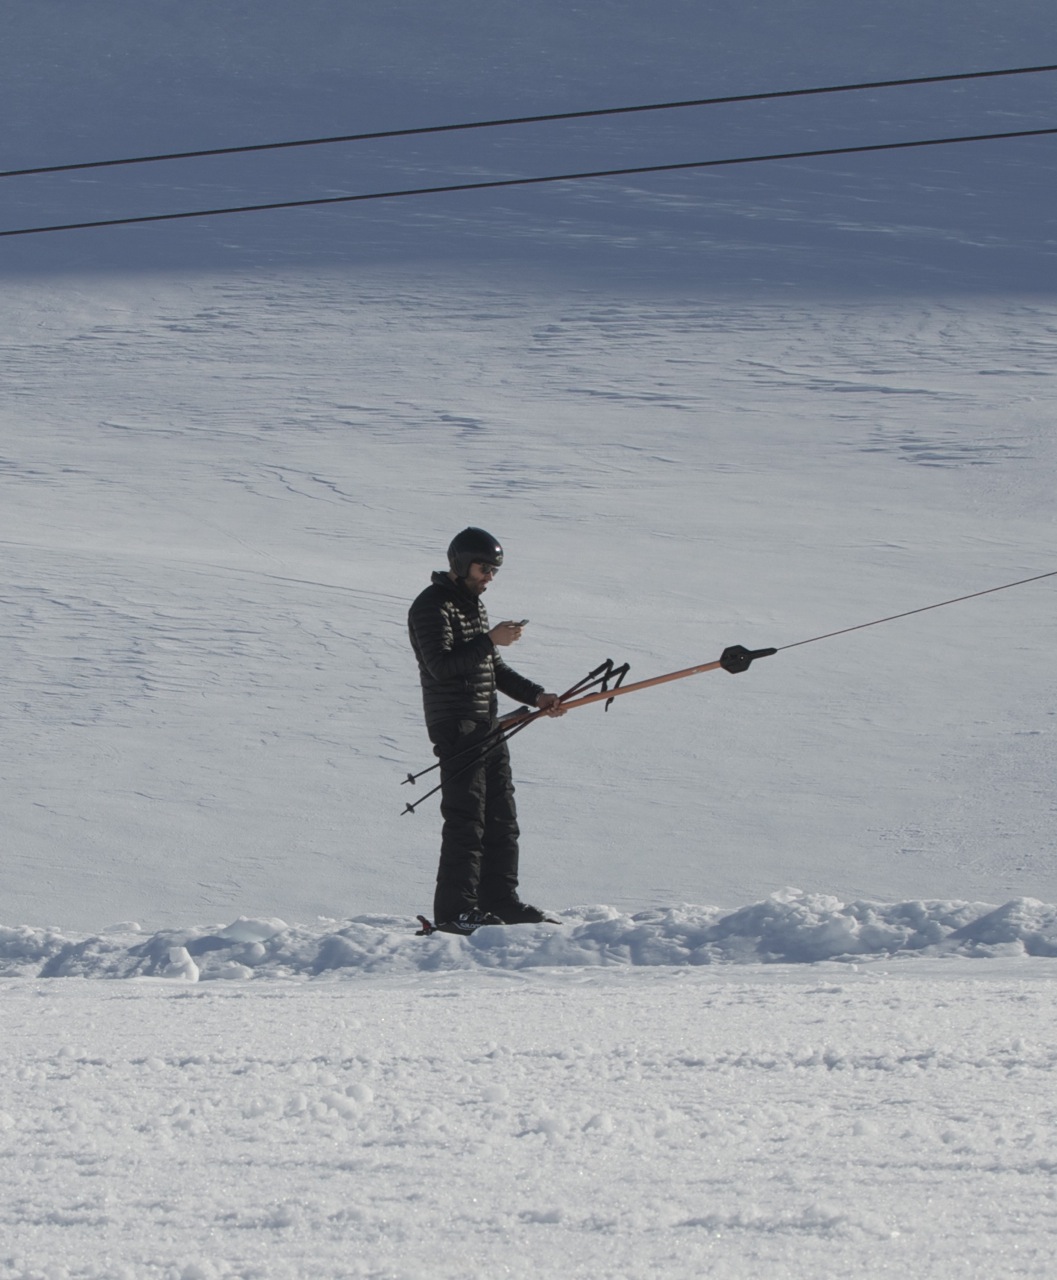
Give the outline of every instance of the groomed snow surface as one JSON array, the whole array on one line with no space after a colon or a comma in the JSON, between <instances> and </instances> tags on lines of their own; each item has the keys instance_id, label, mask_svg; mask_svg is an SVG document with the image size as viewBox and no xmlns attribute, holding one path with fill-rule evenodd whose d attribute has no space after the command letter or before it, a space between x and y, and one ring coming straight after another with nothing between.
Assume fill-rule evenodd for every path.
<instances>
[{"instance_id":1,"label":"groomed snow surface","mask_svg":"<svg viewBox=\"0 0 1057 1280\"><path fill-rule=\"evenodd\" d=\"M413 936L407 921L377 918L291 929L280 920L241 918L224 927L141 935L129 924L89 938L30 928L0 930L5 1049L0 1059L0 1156L4 1186L0 1276L89 1280L345 1277L573 1276L577 1277L1050 1276L1057 1148L1055 977L1057 909L1024 899L994 910L973 903L850 904L789 890L734 914L690 908L626 916L601 908L566 912L562 924L483 929L470 938Z\"/></svg>"},{"instance_id":2,"label":"groomed snow surface","mask_svg":"<svg viewBox=\"0 0 1057 1280\"><path fill-rule=\"evenodd\" d=\"M908 961L888 964L702 968L582 966L391 972L350 980L346 969L309 980L189 983L182 977L113 982L2 981L4 1052L0 1060L0 1151L4 1165L0 1276L51 1280L360 1277L568 1276L572 1277L1047 1276L1052 1273L1057 1127L1053 1082L1057 1058L1052 960ZM414 940L421 952L469 953L470 944Z\"/></svg>"}]
</instances>

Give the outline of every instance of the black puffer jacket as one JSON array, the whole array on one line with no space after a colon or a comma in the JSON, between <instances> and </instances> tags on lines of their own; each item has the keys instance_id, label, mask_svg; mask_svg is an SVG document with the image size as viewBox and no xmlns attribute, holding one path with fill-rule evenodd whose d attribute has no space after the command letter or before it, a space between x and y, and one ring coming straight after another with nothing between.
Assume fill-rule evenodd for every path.
<instances>
[{"instance_id":1,"label":"black puffer jacket","mask_svg":"<svg viewBox=\"0 0 1057 1280\"><path fill-rule=\"evenodd\" d=\"M505 664L488 635L489 625L483 602L445 572L435 572L430 585L413 601L408 618L410 640L419 664L426 724L431 725L448 720L490 721L497 715L497 689L515 700L533 705L544 688L524 678Z\"/></svg>"}]
</instances>

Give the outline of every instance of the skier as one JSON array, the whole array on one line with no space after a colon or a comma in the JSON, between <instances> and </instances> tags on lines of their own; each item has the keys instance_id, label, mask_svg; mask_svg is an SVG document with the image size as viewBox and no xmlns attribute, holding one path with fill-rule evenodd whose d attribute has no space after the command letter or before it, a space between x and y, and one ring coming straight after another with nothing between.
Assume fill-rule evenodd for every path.
<instances>
[{"instance_id":1,"label":"skier","mask_svg":"<svg viewBox=\"0 0 1057 1280\"><path fill-rule=\"evenodd\" d=\"M498 713L496 691L553 715L565 714L558 697L509 668L497 651L520 640L526 622L504 621L490 628L482 597L504 561L502 547L490 533L470 526L455 536L448 549L449 572L433 572L431 584L413 601L408 618L410 641L418 662L427 731L440 762L442 839L434 902L436 929L465 935L486 924L537 923L546 918L540 910L521 901L518 895L518 828L508 748L495 734Z\"/></svg>"}]
</instances>

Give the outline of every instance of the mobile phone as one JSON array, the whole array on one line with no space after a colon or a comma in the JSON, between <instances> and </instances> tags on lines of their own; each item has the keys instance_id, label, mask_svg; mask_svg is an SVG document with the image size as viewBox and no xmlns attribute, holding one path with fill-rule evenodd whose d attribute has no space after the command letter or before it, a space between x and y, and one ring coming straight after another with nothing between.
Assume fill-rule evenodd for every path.
<instances>
[{"instance_id":1,"label":"mobile phone","mask_svg":"<svg viewBox=\"0 0 1057 1280\"><path fill-rule=\"evenodd\" d=\"M529 619L524 619L519 621L516 625L522 627L528 624Z\"/></svg>"}]
</instances>

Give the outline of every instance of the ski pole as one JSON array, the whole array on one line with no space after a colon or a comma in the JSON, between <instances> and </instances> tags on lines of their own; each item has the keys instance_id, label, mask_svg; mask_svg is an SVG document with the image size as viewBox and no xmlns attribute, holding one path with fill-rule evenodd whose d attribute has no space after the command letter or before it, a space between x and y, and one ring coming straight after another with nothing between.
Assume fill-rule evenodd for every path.
<instances>
[{"instance_id":1,"label":"ski pole","mask_svg":"<svg viewBox=\"0 0 1057 1280\"><path fill-rule=\"evenodd\" d=\"M521 707L499 718L495 727L485 739L447 758L449 763L464 754L481 752L491 745L491 738L507 737L545 713L539 710L532 711L525 707ZM628 663L622 668L615 668L611 658L602 663L559 697L559 703L599 683L605 688L609 679L615 675L618 686L628 670ZM416 774L408 773L400 785L411 784L438 768L441 762L437 761Z\"/></svg>"},{"instance_id":2,"label":"ski pole","mask_svg":"<svg viewBox=\"0 0 1057 1280\"><path fill-rule=\"evenodd\" d=\"M408 774L402 783L413 783L419 778L445 764L472 753L470 760L452 776L456 778L475 766L493 746L506 741L546 713L542 710L530 711L526 708L520 708L499 720L496 726L485 739L428 767L418 774ZM611 659L608 659L559 696L559 703L597 684L603 685L600 697L610 697L614 695L628 669L628 664L616 669ZM442 789L443 784L439 784L412 803L408 803L402 813L414 813L418 806ZM616 684L611 691L608 687L608 681L615 676Z\"/></svg>"}]
</instances>

